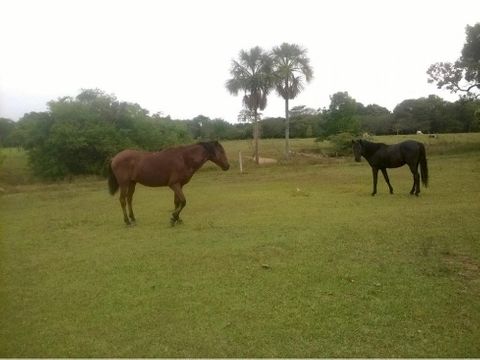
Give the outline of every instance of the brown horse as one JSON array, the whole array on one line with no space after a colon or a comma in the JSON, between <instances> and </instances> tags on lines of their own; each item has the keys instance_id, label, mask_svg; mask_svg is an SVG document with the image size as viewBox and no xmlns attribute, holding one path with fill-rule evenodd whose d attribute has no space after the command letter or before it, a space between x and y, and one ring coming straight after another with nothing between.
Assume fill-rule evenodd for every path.
<instances>
[{"instance_id":1,"label":"brown horse","mask_svg":"<svg viewBox=\"0 0 480 360\"><path fill-rule=\"evenodd\" d=\"M175 209L172 214L171 225L182 222L178 216L187 203L182 190L183 186L188 183L193 175L206 161L210 160L224 170L229 170L229 164L222 145L216 141L210 142L201 142L193 145L170 148L157 152L145 152L133 150L125 150L115 155L110 164L110 170L108 180L109 190L113 196L120 187L120 201L126 225L130 225L135 219L132 207L132 200L135 189L137 183L151 187L168 186L173 190ZM125 208L128 203L128 216Z\"/></svg>"}]
</instances>

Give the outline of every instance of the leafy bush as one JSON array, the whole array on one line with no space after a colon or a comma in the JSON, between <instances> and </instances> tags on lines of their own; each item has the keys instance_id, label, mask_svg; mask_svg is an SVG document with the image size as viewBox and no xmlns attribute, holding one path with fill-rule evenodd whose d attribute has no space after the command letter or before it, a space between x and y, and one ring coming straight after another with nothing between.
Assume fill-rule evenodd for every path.
<instances>
[{"instance_id":1,"label":"leafy bush","mask_svg":"<svg viewBox=\"0 0 480 360\"><path fill-rule=\"evenodd\" d=\"M4 161L6 156L0 151L0 167L1 167Z\"/></svg>"},{"instance_id":2,"label":"leafy bush","mask_svg":"<svg viewBox=\"0 0 480 360\"><path fill-rule=\"evenodd\" d=\"M149 117L148 112L136 104L118 102L113 96L105 94L98 90L85 90L75 98L64 98L49 103L50 111L43 113L31 113L26 115L20 120L13 138L28 151L30 164L35 174L43 178L56 179L63 178L70 175L87 174L102 174L110 158L119 151L126 148L140 148L148 150L159 150L164 147L178 143L186 142L190 140L186 129L157 117Z\"/></svg>"},{"instance_id":3,"label":"leafy bush","mask_svg":"<svg viewBox=\"0 0 480 360\"><path fill-rule=\"evenodd\" d=\"M337 156L341 156L350 155L352 152L352 140L355 139L355 135L347 132L343 132L338 134L329 136L328 139L332 145L332 155Z\"/></svg>"}]
</instances>

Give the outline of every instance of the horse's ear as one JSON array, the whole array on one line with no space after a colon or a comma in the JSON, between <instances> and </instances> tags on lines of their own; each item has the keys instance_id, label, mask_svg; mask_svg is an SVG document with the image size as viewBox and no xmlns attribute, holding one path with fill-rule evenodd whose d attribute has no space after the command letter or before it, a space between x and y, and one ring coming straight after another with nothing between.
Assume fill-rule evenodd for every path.
<instances>
[{"instance_id":1,"label":"horse's ear","mask_svg":"<svg viewBox=\"0 0 480 360\"><path fill-rule=\"evenodd\" d=\"M351 140L352 144L355 144L355 140L351 139L353 140Z\"/></svg>"}]
</instances>

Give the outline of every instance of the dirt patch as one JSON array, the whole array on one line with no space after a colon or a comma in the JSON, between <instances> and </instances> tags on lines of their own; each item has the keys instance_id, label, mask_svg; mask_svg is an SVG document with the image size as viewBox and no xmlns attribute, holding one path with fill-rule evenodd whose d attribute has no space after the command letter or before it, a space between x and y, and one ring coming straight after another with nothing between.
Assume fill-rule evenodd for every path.
<instances>
[{"instance_id":1,"label":"dirt patch","mask_svg":"<svg viewBox=\"0 0 480 360\"><path fill-rule=\"evenodd\" d=\"M295 153L297 154L304 157L310 158L321 159L329 157L323 154L324 153L300 152Z\"/></svg>"},{"instance_id":2,"label":"dirt patch","mask_svg":"<svg viewBox=\"0 0 480 360\"><path fill-rule=\"evenodd\" d=\"M475 280L480 278L480 262L473 259L467 255L446 253L448 254L443 254L443 260L445 264L451 271L459 276L468 280Z\"/></svg>"},{"instance_id":3,"label":"dirt patch","mask_svg":"<svg viewBox=\"0 0 480 360\"><path fill-rule=\"evenodd\" d=\"M265 164L274 164L278 162L276 159L270 158L259 157L259 163L260 165ZM253 161L255 161L255 158L252 158Z\"/></svg>"}]
</instances>

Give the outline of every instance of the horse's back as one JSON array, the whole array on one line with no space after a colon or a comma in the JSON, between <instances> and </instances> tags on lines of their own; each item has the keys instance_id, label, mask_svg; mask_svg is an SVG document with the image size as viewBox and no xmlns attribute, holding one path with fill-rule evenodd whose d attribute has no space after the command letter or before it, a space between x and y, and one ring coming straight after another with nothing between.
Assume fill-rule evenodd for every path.
<instances>
[{"instance_id":1,"label":"horse's back","mask_svg":"<svg viewBox=\"0 0 480 360\"><path fill-rule=\"evenodd\" d=\"M127 149L116 154L113 158L111 162L111 168L117 179L118 183L124 183L130 181L133 177L137 166L144 154L145 153L137 150Z\"/></svg>"},{"instance_id":2,"label":"horse's back","mask_svg":"<svg viewBox=\"0 0 480 360\"><path fill-rule=\"evenodd\" d=\"M127 149L120 152L112 159L112 169L119 182L127 183L130 182L137 182L143 185L156 187L168 185L176 177L179 165L182 161L178 150L173 148L163 150L159 152L147 152Z\"/></svg>"},{"instance_id":3,"label":"horse's back","mask_svg":"<svg viewBox=\"0 0 480 360\"><path fill-rule=\"evenodd\" d=\"M136 163L138 163L140 159L144 156L145 156L145 152L139 151L138 150L126 149L116 154L113 158L111 162L112 169L114 170L119 168L120 167L124 168L125 167L130 167Z\"/></svg>"},{"instance_id":4,"label":"horse's back","mask_svg":"<svg viewBox=\"0 0 480 360\"><path fill-rule=\"evenodd\" d=\"M418 156L422 147L424 146L423 144L417 141L413 140L407 140L398 144L403 155L403 156L407 157L411 157Z\"/></svg>"},{"instance_id":5,"label":"horse's back","mask_svg":"<svg viewBox=\"0 0 480 360\"><path fill-rule=\"evenodd\" d=\"M422 143L415 140L406 140L398 144L403 148L416 149L418 149L422 144Z\"/></svg>"},{"instance_id":6,"label":"horse's back","mask_svg":"<svg viewBox=\"0 0 480 360\"><path fill-rule=\"evenodd\" d=\"M381 145L375 154L373 158L373 163L380 168L393 168L400 167L413 160L417 159L418 155L423 144L413 140L408 140L395 144L389 145L381 144Z\"/></svg>"}]
</instances>

